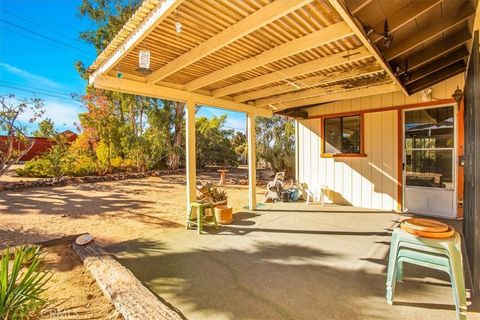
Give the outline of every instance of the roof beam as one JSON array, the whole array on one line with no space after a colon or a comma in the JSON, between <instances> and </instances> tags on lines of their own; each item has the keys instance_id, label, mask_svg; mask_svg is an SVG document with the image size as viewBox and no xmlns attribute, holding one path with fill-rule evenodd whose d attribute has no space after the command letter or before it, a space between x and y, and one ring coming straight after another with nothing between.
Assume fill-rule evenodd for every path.
<instances>
[{"instance_id":1,"label":"roof beam","mask_svg":"<svg viewBox=\"0 0 480 320\"><path fill-rule=\"evenodd\" d=\"M379 65L370 66L372 65L354 70L348 70L337 72L324 74L307 78L300 81L293 81L280 85L246 93L233 97L234 101L242 102L267 97L283 94L294 91L306 89L317 86L351 78L378 72L383 70ZM259 101L264 99L260 99Z\"/></svg>"},{"instance_id":2,"label":"roof beam","mask_svg":"<svg viewBox=\"0 0 480 320\"><path fill-rule=\"evenodd\" d=\"M432 86L455 75L465 71L467 66L463 60L455 63L441 70L431 74L430 75L408 85L407 84L407 88L411 94L415 93L422 90Z\"/></svg>"},{"instance_id":3,"label":"roof beam","mask_svg":"<svg viewBox=\"0 0 480 320\"><path fill-rule=\"evenodd\" d=\"M344 80L366 76L383 71L378 65L372 66L366 68L362 68L355 70L351 70L343 71L338 74L329 74L323 75L323 82L320 78L315 81L309 81L311 85L317 86L313 88L307 88L306 90L298 91L277 95L273 97L261 99L255 101L255 106L264 106L272 104L305 98L322 95L327 93L332 92L332 87L317 87L320 85L325 85ZM310 78L301 82L304 83L311 79ZM338 88L346 85L344 84L340 84ZM284 89L283 92L287 92Z\"/></svg>"},{"instance_id":4,"label":"roof beam","mask_svg":"<svg viewBox=\"0 0 480 320\"><path fill-rule=\"evenodd\" d=\"M352 51L344 51L339 53L324 57L288 68L274 72L248 80L225 87L212 92L214 96L219 97L225 96L237 92L243 91L272 83L278 82L301 75L314 72L352 62L371 57L371 54L364 48L362 47Z\"/></svg>"},{"instance_id":5,"label":"roof beam","mask_svg":"<svg viewBox=\"0 0 480 320\"><path fill-rule=\"evenodd\" d=\"M407 59L408 65L409 70L414 70L427 64L456 49L471 39L471 33L466 29L465 29L449 37L443 41L437 44L423 50L411 57Z\"/></svg>"},{"instance_id":6,"label":"roof beam","mask_svg":"<svg viewBox=\"0 0 480 320\"><path fill-rule=\"evenodd\" d=\"M95 88L127 93L132 94L176 101L193 101L198 104L202 104L236 111L254 113L259 116L271 117L272 111L263 107L258 107L237 102L218 98L202 94L190 92L174 88L150 84L143 82L130 80L122 78L122 79L104 75L95 79L93 83Z\"/></svg>"},{"instance_id":7,"label":"roof beam","mask_svg":"<svg viewBox=\"0 0 480 320\"><path fill-rule=\"evenodd\" d=\"M159 3L156 8L152 10L148 16L144 20L130 35L109 57L94 71L90 77L90 82L93 82L98 75L106 74L149 34L154 29L172 12L185 0L164 0Z\"/></svg>"},{"instance_id":8,"label":"roof beam","mask_svg":"<svg viewBox=\"0 0 480 320\"><path fill-rule=\"evenodd\" d=\"M409 5L394 15L387 18L388 22L389 32L394 32L423 14L424 13L434 7L443 2L445 0L423 0L421 1L410 2ZM384 22L381 22L374 27L374 30L381 32L383 32L384 28ZM371 36L373 42L377 42L383 38L381 35L375 34Z\"/></svg>"},{"instance_id":9,"label":"roof beam","mask_svg":"<svg viewBox=\"0 0 480 320\"><path fill-rule=\"evenodd\" d=\"M382 55L378 50L375 45L372 44L370 40L364 32L363 27L357 22L344 5L342 1L338 0L328 0L329 2L338 13L343 20L347 23L354 32L359 39L367 49L375 58L380 64L384 69L392 80L405 95L408 95L408 93L402 84L399 80L394 74L388 63L384 59Z\"/></svg>"},{"instance_id":10,"label":"roof beam","mask_svg":"<svg viewBox=\"0 0 480 320\"><path fill-rule=\"evenodd\" d=\"M452 28L466 20L475 13L475 9L468 2L460 10L455 17L446 18L431 24L426 28L420 31L403 41L394 45L385 52L385 58L389 61L396 58L427 41Z\"/></svg>"},{"instance_id":11,"label":"roof beam","mask_svg":"<svg viewBox=\"0 0 480 320\"><path fill-rule=\"evenodd\" d=\"M372 0L365 0L361 2L358 5L354 6L352 6L351 10L350 8L350 12L353 14L355 14L361 10L372 2L374 1Z\"/></svg>"},{"instance_id":12,"label":"roof beam","mask_svg":"<svg viewBox=\"0 0 480 320\"><path fill-rule=\"evenodd\" d=\"M321 96L292 101L275 105L275 107L280 107L279 110L289 108L307 106L313 106L317 104L325 103L334 101L350 99L367 96L380 94L400 91L397 85L392 83L388 83L390 84L385 84L360 88L347 89L340 92L336 92L327 94Z\"/></svg>"},{"instance_id":13,"label":"roof beam","mask_svg":"<svg viewBox=\"0 0 480 320\"><path fill-rule=\"evenodd\" d=\"M429 64L422 67L411 73L410 80L406 83L411 83L416 81L427 76L444 68L458 61L462 60L468 56L469 52L465 46L462 47L451 53L441 58L436 60Z\"/></svg>"},{"instance_id":14,"label":"roof beam","mask_svg":"<svg viewBox=\"0 0 480 320\"><path fill-rule=\"evenodd\" d=\"M164 66L157 70L147 77L147 83L155 83L199 60L228 45L256 30L257 30L282 17L313 1L314 0L290 0L288 1L275 1L265 6L214 36L199 45L188 52L178 57Z\"/></svg>"},{"instance_id":15,"label":"roof beam","mask_svg":"<svg viewBox=\"0 0 480 320\"><path fill-rule=\"evenodd\" d=\"M238 62L187 83L185 86L187 90L192 91L233 76L262 66L281 59L313 48L318 47L330 42L345 38L354 34L345 22L339 22L304 36L278 46L273 48L258 55Z\"/></svg>"}]
</instances>

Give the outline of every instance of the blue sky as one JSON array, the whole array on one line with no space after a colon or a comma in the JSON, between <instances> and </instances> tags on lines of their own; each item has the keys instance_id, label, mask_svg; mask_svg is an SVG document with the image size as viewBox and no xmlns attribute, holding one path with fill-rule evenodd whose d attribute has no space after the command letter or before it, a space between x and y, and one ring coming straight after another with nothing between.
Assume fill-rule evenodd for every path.
<instances>
[{"instance_id":1,"label":"blue sky","mask_svg":"<svg viewBox=\"0 0 480 320\"><path fill-rule=\"evenodd\" d=\"M80 78L74 66L75 60L81 60L88 66L95 58L95 49L78 38L79 32L91 28L88 21L77 16L77 8L82 0L52 0L48 1L32 0L0 0L0 94L13 93L20 98L35 96L42 98L45 103L46 117L51 118L59 130L74 129L74 122L78 122L77 114L84 110L80 103L71 98L71 93L82 93L86 84L84 80ZM196 115L209 117L227 114L228 118L226 126L245 132L245 114L213 108L201 108Z\"/></svg>"}]
</instances>

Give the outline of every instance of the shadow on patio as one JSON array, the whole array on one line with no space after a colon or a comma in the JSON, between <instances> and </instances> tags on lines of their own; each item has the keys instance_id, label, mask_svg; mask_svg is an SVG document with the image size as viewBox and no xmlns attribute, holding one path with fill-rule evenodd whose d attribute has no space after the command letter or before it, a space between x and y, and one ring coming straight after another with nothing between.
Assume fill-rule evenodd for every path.
<instances>
[{"instance_id":1,"label":"shadow on patio","mask_svg":"<svg viewBox=\"0 0 480 320\"><path fill-rule=\"evenodd\" d=\"M115 253L119 261L128 268L155 293L176 307L189 319L436 319L454 319L453 297L446 275L425 269L409 266L406 280L398 285L395 306L389 306L385 300L385 265L389 247L390 229L397 216L391 213L370 213L359 215L348 212L338 215L335 211L309 212L248 212L236 214L235 225L222 227L218 232L199 236L195 231L177 230L148 239L138 239L117 244L106 248L111 252ZM239 230L243 237L231 237ZM469 311L476 309L470 305Z\"/></svg>"}]
</instances>

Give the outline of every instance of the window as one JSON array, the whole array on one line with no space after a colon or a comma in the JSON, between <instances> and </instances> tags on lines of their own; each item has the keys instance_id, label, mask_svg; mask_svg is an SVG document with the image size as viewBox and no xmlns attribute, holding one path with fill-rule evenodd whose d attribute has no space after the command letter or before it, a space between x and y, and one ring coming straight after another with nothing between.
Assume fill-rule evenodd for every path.
<instances>
[{"instance_id":1,"label":"window","mask_svg":"<svg viewBox=\"0 0 480 320\"><path fill-rule=\"evenodd\" d=\"M454 190L454 108L450 106L445 107L433 108L409 111L405 111L405 140L406 186L416 186Z\"/></svg>"},{"instance_id":2,"label":"window","mask_svg":"<svg viewBox=\"0 0 480 320\"><path fill-rule=\"evenodd\" d=\"M324 137L324 144L323 148L324 154L339 155L362 155L362 143L361 139L362 131L361 115L354 115L356 116L351 116L331 118L324 119L324 129L323 133Z\"/></svg>"}]
</instances>

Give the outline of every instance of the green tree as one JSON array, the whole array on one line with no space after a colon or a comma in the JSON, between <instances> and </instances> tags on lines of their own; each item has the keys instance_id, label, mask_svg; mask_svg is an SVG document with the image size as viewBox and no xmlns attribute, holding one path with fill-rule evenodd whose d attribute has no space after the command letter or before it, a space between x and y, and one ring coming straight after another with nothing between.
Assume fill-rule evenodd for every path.
<instances>
[{"instance_id":1,"label":"green tree","mask_svg":"<svg viewBox=\"0 0 480 320\"><path fill-rule=\"evenodd\" d=\"M52 120L48 118L45 119L39 122L37 131L34 132L34 136L37 137L49 138L53 137L56 133L54 128L54 124Z\"/></svg>"},{"instance_id":2,"label":"green tree","mask_svg":"<svg viewBox=\"0 0 480 320\"><path fill-rule=\"evenodd\" d=\"M256 125L257 137L256 141L257 145L257 153L259 160L264 160L276 172L285 171L286 176L290 177L293 176L295 164L295 128L294 121L279 115L275 115L270 118L257 117Z\"/></svg>"},{"instance_id":3,"label":"green tree","mask_svg":"<svg viewBox=\"0 0 480 320\"><path fill-rule=\"evenodd\" d=\"M224 115L219 117L215 117L208 119L205 117L200 117L196 119L196 137L197 159L197 166L200 168L210 165L229 166L234 166L238 165L237 156L232 145L233 130L227 130L223 128L227 117L228 116Z\"/></svg>"},{"instance_id":4,"label":"green tree","mask_svg":"<svg viewBox=\"0 0 480 320\"><path fill-rule=\"evenodd\" d=\"M248 148L246 135L244 133L237 131L234 135L232 141L232 145L237 156L241 161L241 162L246 163L248 156Z\"/></svg>"}]
</instances>

